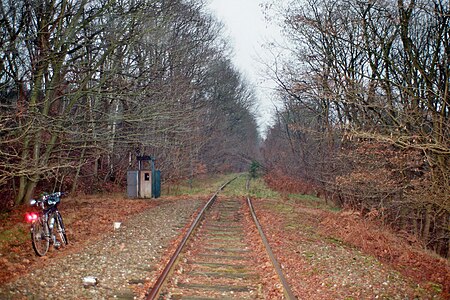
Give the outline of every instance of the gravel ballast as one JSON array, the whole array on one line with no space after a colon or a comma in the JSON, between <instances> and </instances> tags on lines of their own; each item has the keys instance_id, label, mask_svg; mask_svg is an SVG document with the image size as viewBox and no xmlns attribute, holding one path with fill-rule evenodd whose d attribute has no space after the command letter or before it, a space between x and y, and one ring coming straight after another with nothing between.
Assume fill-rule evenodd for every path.
<instances>
[{"instance_id":1,"label":"gravel ballast","mask_svg":"<svg viewBox=\"0 0 450 300\"><path fill-rule=\"evenodd\" d=\"M156 271L155 267L169 243L180 234L180 228L184 227L201 204L201 200L183 200L177 201L164 202L137 215L130 218L125 222L121 224L120 228L75 253L71 253L66 256L58 258L41 258L47 261L45 268L37 269L18 279L5 285L0 285L0 299L136 299L135 288L141 286L150 279L151 275ZM90 276L94 278L97 283L83 283L83 279Z\"/></svg>"}]
</instances>

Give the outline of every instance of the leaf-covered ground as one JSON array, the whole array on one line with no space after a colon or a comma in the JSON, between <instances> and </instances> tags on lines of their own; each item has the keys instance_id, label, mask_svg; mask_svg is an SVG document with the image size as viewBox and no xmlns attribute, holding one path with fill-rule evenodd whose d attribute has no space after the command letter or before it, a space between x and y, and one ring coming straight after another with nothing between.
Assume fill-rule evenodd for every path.
<instances>
[{"instance_id":1,"label":"leaf-covered ground","mask_svg":"<svg viewBox=\"0 0 450 300\"><path fill-rule=\"evenodd\" d=\"M448 261L422 249L421 245L408 236L399 237L387 228L380 226L376 221L362 218L356 211L340 211L316 197L300 195L281 195L266 188L261 181L252 183L250 193L259 218L270 242L296 295L302 299L449 299L450 281L450 266ZM3 212L0 216L0 283L10 282L36 268L42 268L48 260L76 253L113 230L112 221L124 221L147 208L157 205L157 201L139 200L129 200L120 195L105 195L75 198L63 198L60 209L63 214L71 243L67 248L61 251L52 250L44 259L36 257L31 247L29 232L29 225L24 222L24 213L30 208L22 207L9 212ZM246 180L239 179L222 193L229 195L243 196L248 193L242 188ZM208 189L200 189L200 183L188 189L197 193L210 194L225 178L220 178L215 181L208 181ZM176 200L188 197L186 187L177 187L171 190L176 196L165 196L161 199ZM167 253L171 253L175 243L167 245ZM262 269L270 267L262 261ZM266 283L277 278L266 278ZM277 299L275 289L273 299Z\"/></svg>"},{"instance_id":2,"label":"leaf-covered ground","mask_svg":"<svg viewBox=\"0 0 450 300\"><path fill-rule=\"evenodd\" d=\"M448 299L450 267L447 261L423 250L415 248L402 239L395 237L389 230L378 227L361 219L358 215L351 212L334 212L311 207L309 196L306 202L300 199L257 199L254 204L272 247L284 269L296 295L301 299Z\"/></svg>"},{"instance_id":3,"label":"leaf-covered ground","mask_svg":"<svg viewBox=\"0 0 450 300\"><path fill-rule=\"evenodd\" d=\"M35 268L40 268L44 265L46 260L67 255L78 251L93 241L102 237L105 233L113 231L113 221L124 221L129 217L155 204L150 201L125 199L122 195L104 195L102 196L92 196L76 198L62 198L59 208L62 214L66 228L69 244L66 248L59 250L54 250L51 246L48 254L41 258L36 256L32 249L30 234L30 225L25 222L25 213L34 209L25 205L8 212L3 212L0 217L0 284L13 280L19 276L29 272Z\"/></svg>"}]
</instances>

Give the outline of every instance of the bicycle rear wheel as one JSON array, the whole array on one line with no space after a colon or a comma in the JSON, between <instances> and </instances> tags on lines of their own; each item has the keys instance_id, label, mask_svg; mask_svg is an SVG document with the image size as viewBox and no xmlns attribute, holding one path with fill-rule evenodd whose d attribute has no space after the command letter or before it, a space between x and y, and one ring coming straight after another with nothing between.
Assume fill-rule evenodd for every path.
<instances>
[{"instance_id":1,"label":"bicycle rear wheel","mask_svg":"<svg viewBox=\"0 0 450 300\"><path fill-rule=\"evenodd\" d=\"M47 252L49 248L49 243L50 243L48 235L45 232L45 226L48 226L43 222L42 218L40 218L33 223L31 231L32 245L35 252L38 256L44 256Z\"/></svg>"},{"instance_id":2,"label":"bicycle rear wheel","mask_svg":"<svg viewBox=\"0 0 450 300\"><path fill-rule=\"evenodd\" d=\"M60 244L60 247L63 247L68 244L68 240L65 231L63 220L61 215L58 210L55 214L55 222L57 233L56 238Z\"/></svg>"}]
</instances>

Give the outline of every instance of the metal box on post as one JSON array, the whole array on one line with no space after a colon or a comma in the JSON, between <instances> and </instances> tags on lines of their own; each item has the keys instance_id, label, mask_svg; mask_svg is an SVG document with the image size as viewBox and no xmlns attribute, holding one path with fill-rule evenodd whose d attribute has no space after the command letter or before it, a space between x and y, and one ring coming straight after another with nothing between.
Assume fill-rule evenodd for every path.
<instances>
[{"instance_id":1,"label":"metal box on post","mask_svg":"<svg viewBox=\"0 0 450 300\"><path fill-rule=\"evenodd\" d=\"M138 171L134 170L130 170L128 171L127 172L127 196L130 198L137 198L139 194L139 176Z\"/></svg>"}]
</instances>

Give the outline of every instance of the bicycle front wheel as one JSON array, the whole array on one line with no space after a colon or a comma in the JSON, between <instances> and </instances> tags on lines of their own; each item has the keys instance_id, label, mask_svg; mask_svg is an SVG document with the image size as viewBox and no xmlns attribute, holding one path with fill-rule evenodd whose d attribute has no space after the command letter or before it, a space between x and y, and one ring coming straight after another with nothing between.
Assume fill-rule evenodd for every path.
<instances>
[{"instance_id":1,"label":"bicycle front wheel","mask_svg":"<svg viewBox=\"0 0 450 300\"><path fill-rule=\"evenodd\" d=\"M68 244L68 240L65 231L63 220L61 215L58 210L55 214L55 222L57 233L56 237L60 244L60 247L63 247Z\"/></svg>"},{"instance_id":2,"label":"bicycle front wheel","mask_svg":"<svg viewBox=\"0 0 450 300\"><path fill-rule=\"evenodd\" d=\"M49 248L49 243L50 243L48 234L46 234L45 230L45 226L47 226L42 219L42 218L37 219L32 225L31 231L32 245L35 252L38 256L44 256L47 252Z\"/></svg>"}]
</instances>

